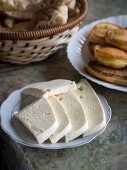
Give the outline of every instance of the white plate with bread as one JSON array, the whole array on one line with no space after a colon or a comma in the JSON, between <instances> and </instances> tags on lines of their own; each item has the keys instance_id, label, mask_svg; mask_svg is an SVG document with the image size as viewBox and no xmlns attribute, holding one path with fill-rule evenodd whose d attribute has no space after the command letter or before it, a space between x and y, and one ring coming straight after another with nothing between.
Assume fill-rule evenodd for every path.
<instances>
[{"instance_id":1,"label":"white plate with bread","mask_svg":"<svg viewBox=\"0 0 127 170\"><path fill-rule=\"evenodd\" d=\"M74 81L59 79L61 80L54 80L46 82L42 82L29 85L23 88L13 92L5 101L1 106L1 127L12 139L21 144L32 147L48 149L58 149L76 147L91 142L95 138L101 134L106 128L111 118L111 109L106 100L102 95L97 95L93 89L90 85L86 80L81 80L77 85Z\"/></svg>"},{"instance_id":2,"label":"white plate with bread","mask_svg":"<svg viewBox=\"0 0 127 170\"><path fill-rule=\"evenodd\" d=\"M117 90L125 92L127 92L127 49L126 45L127 33L127 23L125 22L127 19L127 15L119 15L121 16L116 16L103 19L93 22L89 25L85 26L73 37L68 45L67 51L68 55L68 58L74 68L82 75L88 79L98 84L108 88ZM88 45L92 42L93 47Z\"/></svg>"}]
</instances>

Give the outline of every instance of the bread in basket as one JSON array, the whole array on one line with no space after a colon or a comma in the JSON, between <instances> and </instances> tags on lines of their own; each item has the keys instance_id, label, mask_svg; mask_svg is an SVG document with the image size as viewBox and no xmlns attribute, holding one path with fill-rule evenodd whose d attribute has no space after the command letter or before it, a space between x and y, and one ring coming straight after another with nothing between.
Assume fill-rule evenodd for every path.
<instances>
[{"instance_id":1,"label":"bread in basket","mask_svg":"<svg viewBox=\"0 0 127 170\"><path fill-rule=\"evenodd\" d=\"M78 29L80 24L84 18L86 16L88 7L87 4L87 0L78 0L81 5L80 13L78 17L71 21L66 24L59 26L55 26L51 28L41 29L28 31L8 32L0 32L0 60L18 64L28 64L28 63L40 61L45 59L52 54L69 42L70 39L75 33Z\"/></svg>"}]
</instances>

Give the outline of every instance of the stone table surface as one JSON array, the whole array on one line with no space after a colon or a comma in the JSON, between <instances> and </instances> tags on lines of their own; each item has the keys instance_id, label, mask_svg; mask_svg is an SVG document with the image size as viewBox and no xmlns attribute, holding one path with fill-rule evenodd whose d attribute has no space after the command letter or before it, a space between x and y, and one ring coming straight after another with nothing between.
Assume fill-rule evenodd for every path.
<instances>
[{"instance_id":1,"label":"stone table surface","mask_svg":"<svg viewBox=\"0 0 127 170\"><path fill-rule=\"evenodd\" d=\"M56 150L49 150L37 149L24 146L16 143L12 140L0 129L0 146L2 154L1 158L3 162L7 162L3 169L11 169L15 170L19 169L23 170L27 169L34 170L121 170L127 170L127 93L117 91L108 89L90 82L96 92L102 94L106 98L110 105L112 109L112 118L108 126L103 134L102 134L89 144L79 147L70 149ZM75 81L79 81L83 77L78 74L73 68L69 62L66 56L66 49L64 48L52 56L48 59L42 62L37 63L24 66L15 66L8 64L4 63L0 63L0 102L2 102L11 92L28 84L31 83L50 80L59 78L70 79ZM83 25L87 24L94 20L111 16L123 14L126 14L127 6L127 0L89 0L89 12L87 18L84 20Z\"/></svg>"}]
</instances>

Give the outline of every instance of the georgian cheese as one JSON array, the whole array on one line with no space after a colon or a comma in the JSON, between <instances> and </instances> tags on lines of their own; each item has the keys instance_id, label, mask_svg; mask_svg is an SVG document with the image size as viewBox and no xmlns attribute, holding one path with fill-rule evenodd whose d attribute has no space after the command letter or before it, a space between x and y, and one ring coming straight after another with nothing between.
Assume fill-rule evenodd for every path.
<instances>
[{"instance_id":1,"label":"georgian cheese","mask_svg":"<svg viewBox=\"0 0 127 170\"><path fill-rule=\"evenodd\" d=\"M84 109L86 117L88 124L88 128L86 132L85 132L83 136L87 136L92 134L96 132L105 126L106 123L104 110L102 105L98 97L93 89L90 85L86 80L81 80L77 85L78 90L77 90L73 93L79 98L80 102Z\"/></svg>"},{"instance_id":2,"label":"georgian cheese","mask_svg":"<svg viewBox=\"0 0 127 170\"><path fill-rule=\"evenodd\" d=\"M58 127L57 129L51 137L49 138L52 143L56 143L57 141L65 136L65 134L69 132L71 128L71 124L69 120L69 118L64 108L60 102L57 98L58 97L52 96L48 98L47 99L48 103L50 104L55 114L55 116L58 122Z\"/></svg>"},{"instance_id":3,"label":"georgian cheese","mask_svg":"<svg viewBox=\"0 0 127 170\"><path fill-rule=\"evenodd\" d=\"M59 94L60 93L65 93L69 91L76 90L77 88L76 83L69 80L59 79L55 80L53 80L46 82L44 82L36 84L33 85L28 88L24 89L23 93L26 94L30 95L33 94L33 96L38 97L42 97L46 98L50 96Z\"/></svg>"},{"instance_id":4,"label":"georgian cheese","mask_svg":"<svg viewBox=\"0 0 127 170\"><path fill-rule=\"evenodd\" d=\"M23 109L18 113L15 116L24 126L28 128L28 129L34 136L38 142L38 143L42 143L50 137L56 130L58 126L58 123L56 119L53 111L46 99L45 99L42 98L37 101L29 105Z\"/></svg>"},{"instance_id":5,"label":"georgian cheese","mask_svg":"<svg viewBox=\"0 0 127 170\"><path fill-rule=\"evenodd\" d=\"M83 134L87 130L88 126L88 123L87 125L85 114L82 106L76 97L73 92L70 92L60 95L57 96L58 98L61 102L61 103L65 109L68 115L71 125L71 129L65 136L65 138L66 142L70 141L78 137Z\"/></svg>"}]
</instances>

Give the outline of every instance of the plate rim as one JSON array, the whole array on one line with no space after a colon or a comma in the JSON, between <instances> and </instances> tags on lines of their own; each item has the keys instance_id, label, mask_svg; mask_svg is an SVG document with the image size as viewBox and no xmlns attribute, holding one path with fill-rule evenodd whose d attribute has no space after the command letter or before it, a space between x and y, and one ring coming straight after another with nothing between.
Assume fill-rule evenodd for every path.
<instances>
[{"instance_id":1,"label":"plate rim","mask_svg":"<svg viewBox=\"0 0 127 170\"><path fill-rule=\"evenodd\" d=\"M4 114L4 111L3 110L8 103L10 99L11 99L13 95L16 96L19 92L21 95L21 91L25 88L26 88L31 85L36 83L31 83L33 84L30 84L20 89L13 91L1 105L0 110L0 123L1 127L8 136L16 142L18 142L20 144L30 147L44 149L50 149L52 150L57 149L61 149L72 148L80 146L85 145L91 142L97 137L104 132L108 124L111 119L112 112L111 108L108 103L105 97L99 94L97 94L99 98L99 96L100 96L105 104L109 111L108 116L109 117L107 123L106 121L106 125L101 129L95 133L95 136L90 135L88 136L91 136L91 139L86 142L83 141L76 144L71 145L70 143L70 146L58 146L52 147L44 146L40 146L42 145L37 143L33 144L27 143L27 141L23 141L23 138L22 141L13 136L14 131L16 132L15 128L14 127L13 132L10 132L8 128L7 130L3 122L2 114ZM10 112L7 114L11 114L11 112Z\"/></svg>"},{"instance_id":2,"label":"plate rim","mask_svg":"<svg viewBox=\"0 0 127 170\"><path fill-rule=\"evenodd\" d=\"M120 17L124 18L122 17L127 17L127 15L119 15L117 16L111 16L109 17L96 20L84 26L74 35L70 41L67 46L67 57L69 61L75 70L81 75L91 81L97 84L110 89L124 92L127 92L127 87L114 84L110 83L105 81L92 76L85 71L83 72L76 66L75 66L74 62L72 62L70 51L72 44L78 43L81 47L79 48L82 48L84 41L85 43L86 38L83 34L89 26L91 28L95 25L100 22L104 22L108 20L122 18ZM79 56L82 57L82 53L81 53L77 55L81 55ZM81 42L78 42L79 41Z\"/></svg>"}]
</instances>

